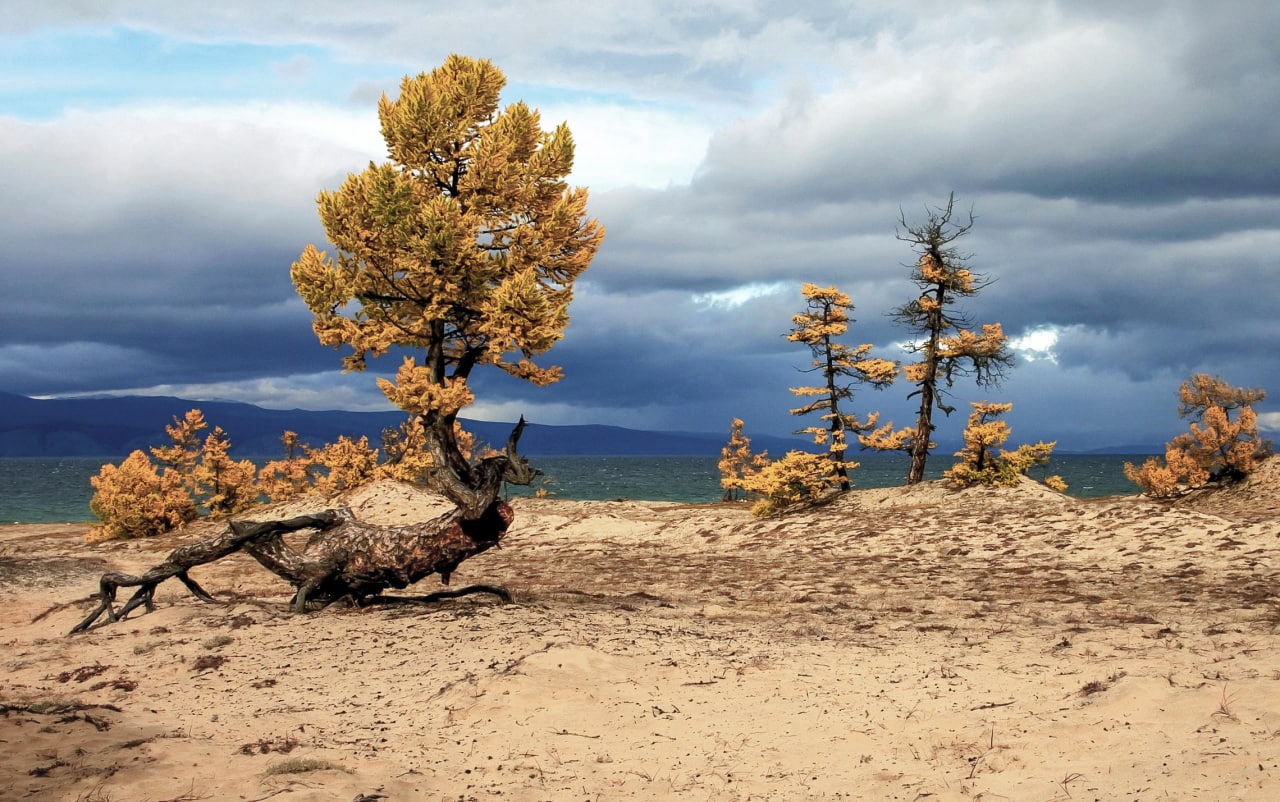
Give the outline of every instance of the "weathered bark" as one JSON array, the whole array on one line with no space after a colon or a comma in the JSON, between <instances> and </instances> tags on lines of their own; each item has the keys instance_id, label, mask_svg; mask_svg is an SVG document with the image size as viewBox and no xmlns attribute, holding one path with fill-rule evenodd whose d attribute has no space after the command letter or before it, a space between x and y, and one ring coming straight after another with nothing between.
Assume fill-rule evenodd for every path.
<instances>
[{"instance_id":1,"label":"weathered bark","mask_svg":"<svg viewBox=\"0 0 1280 802\"><path fill-rule=\"evenodd\" d=\"M153 594L156 587L169 578L177 577L200 600L210 602L215 600L187 575L192 567L215 561L244 548L246 544L254 540L275 541L284 549L281 534L307 528L323 529L334 524L339 517L331 511L315 515L303 516L287 520L241 525L231 524L228 532L175 549L166 560L140 576L111 572L105 574L100 578L99 606L73 629L72 633L83 631L105 614L107 621L112 622L123 618L139 605L145 605L148 611L154 608ZM139 587L128 602L117 612L113 606L119 587Z\"/></svg>"},{"instance_id":2,"label":"weathered bark","mask_svg":"<svg viewBox=\"0 0 1280 802\"><path fill-rule=\"evenodd\" d=\"M303 612L311 601L326 604L345 598L359 604L389 588L402 589L436 572L444 585L448 585L452 573L462 561L497 545L515 516L505 501L495 501L480 517L467 520L458 509L421 524L392 527L378 526L351 520L318 532L309 539L291 579L297 590L293 603L297 612Z\"/></svg>"},{"instance_id":3,"label":"weathered bark","mask_svg":"<svg viewBox=\"0 0 1280 802\"><path fill-rule=\"evenodd\" d=\"M175 549L165 561L139 576L112 572L100 578L99 606L71 631L80 633L105 616L106 623L119 620L141 605L153 610L154 589L165 580L176 577L202 602L216 601L187 574L189 570L242 550L297 589L292 603L296 611L305 612L309 604L326 605L340 599L364 605L388 588L402 589L436 572L447 586L451 574L463 560L498 545L514 517L509 504L496 500L479 518L467 520L458 509L423 523L401 526L380 526L357 521L346 508L280 521L230 522L225 533ZM509 601L509 594L500 587L483 585L417 599L426 601L485 591ZM301 552L293 549L283 540L283 534L306 529L316 529ZM138 587L133 597L117 611L112 606L120 587Z\"/></svg>"},{"instance_id":4,"label":"weathered bark","mask_svg":"<svg viewBox=\"0 0 1280 802\"><path fill-rule=\"evenodd\" d=\"M465 518L471 519L480 518L499 496L504 482L520 485L529 485L538 474L517 452L517 445L526 424L523 416L511 432L504 452L486 457L475 463L468 462L458 447L454 430L455 415L437 415L427 414L424 418L427 447L433 458L432 486L457 505Z\"/></svg>"}]
</instances>

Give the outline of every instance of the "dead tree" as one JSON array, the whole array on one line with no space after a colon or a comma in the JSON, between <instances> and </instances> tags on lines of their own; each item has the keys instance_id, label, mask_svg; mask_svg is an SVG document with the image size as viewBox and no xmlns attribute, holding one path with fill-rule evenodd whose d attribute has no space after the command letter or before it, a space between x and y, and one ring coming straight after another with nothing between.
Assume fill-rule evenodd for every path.
<instances>
[{"instance_id":1,"label":"dead tree","mask_svg":"<svg viewBox=\"0 0 1280 802\"><path fill-rule=\"evenodd\" d=\"M528 485L537 474L515 450L525 423L522 418L509 438L505 452L487 457L474 464L456 462L440 472L453 479L439 486L458 508L423 523L399 526L381 526L358 521L349 509L341 508L284 520L257 522L230 522L225 533L174 549L165 561L138 576L114 572L104 574L99 581L98 606L71 631L84 632L102 617L107 622L118 621L140 605L153 610L155 587L175 576L202 602L216 601L190 577L188 571L241 550L296 588L292 603L296 612L305 612L309 605L326 605L342 599L358 605L397 599L380 596L386 589L402 589L432 574L439 574L444 585L462 561L498 545L515 517L511 507L497 496L504 481ZM478 585L406 600L432 600L482 592L510 601L508 591L498 586ZM285 542L283 535L308 529L315 530L300 552ZM133 596L117 611L114 606L119 587L137 587Z\"/></svg>"}]
</instances>

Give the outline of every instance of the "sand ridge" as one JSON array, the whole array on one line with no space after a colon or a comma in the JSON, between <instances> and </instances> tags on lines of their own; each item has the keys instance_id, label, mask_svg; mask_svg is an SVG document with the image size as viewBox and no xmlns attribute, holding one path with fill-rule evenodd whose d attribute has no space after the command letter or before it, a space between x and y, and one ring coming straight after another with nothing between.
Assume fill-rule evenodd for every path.
<instances>
[{"instance_id":1,"label":"sand ridge","mask_svg":"<svg viewBox=\"0 0 1280 802\"><path fill-rule=\"evenodd\" d=\"M513 605L473 596L437 606L289 613L289 588L241 555L192 572L223 604L200 605L179 586L161 586L156 611L70 638L64 635L86 609L76 604L31 621L54 604L90 595L103 568L141 571L216 523L144 542L85 545L76 527L0 527L0 608L5 676L0 682L0 799L103 800L245 799L348 800L380 794L387 800L836 799L933 800L1280 799L1279 519L1264 502L1275 460L1255 483L1217 495L1170 504L1133 497L1079 501L1028 482L1014 489L950 491L938 484L854 492L826 505L774 519L754 520L745 505L516 499L516 523L502 547L463 563L453 583L499 582L514 591ZM368 521L399 524L434 517L442 501L418 489L381 481L338 500L308 499L262 513L283 518L342 501Z\"/></svg>"}]
</instances>

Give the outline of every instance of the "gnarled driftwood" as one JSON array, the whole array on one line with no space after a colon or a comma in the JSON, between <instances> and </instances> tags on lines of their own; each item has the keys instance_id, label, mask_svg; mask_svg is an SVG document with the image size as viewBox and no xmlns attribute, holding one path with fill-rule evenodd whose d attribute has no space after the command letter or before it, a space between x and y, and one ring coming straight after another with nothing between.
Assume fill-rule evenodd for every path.
<instances>
[{"instance_id":1,"label":"gnarled driftwood","mask_svg":"<svg viewBox=\"0 0 1280 802\"><path fill-rule=\"evenodd\" d=\"M437 572L445 585L460 562L498 544L514 517L509 504L496 500L478 519L466 520L458 509L423 523L400 526L381 526L357 521L346 507L280 521L230 522L225 533L174 549L163 563L138 576L115 572L101 576L98 606L71 631L82 632L104 617L107 622L121 620L140 605L153 610L154 589L165 580L176 577L202 602L216 601L188 575L189 570L241 550L295 587L294 610L304 612L310 604L325 605L343 599L363 605L389 588L401 589ZM480 585L425 597L427 601L485 591L509 601L507 592L498 586ZM316 530L300 552L292 548L282 539L284 534L307 529ZM113 606L119 587L139 588L118 611Z\"/></svg>"}]
</instances>

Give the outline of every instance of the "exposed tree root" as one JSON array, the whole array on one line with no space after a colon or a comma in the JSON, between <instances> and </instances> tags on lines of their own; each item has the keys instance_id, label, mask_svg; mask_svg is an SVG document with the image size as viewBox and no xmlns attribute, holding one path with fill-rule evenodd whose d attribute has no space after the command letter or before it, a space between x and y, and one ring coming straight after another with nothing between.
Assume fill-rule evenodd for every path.
<instances>
[{"instance_id":1,"label":"exposed tree root","mask_svg":"<svg viewBox=\"0 0 1280 802\"><path fill-rule=\"evenodd\" d=\"M292 604L296 612L305 612L311 604L323 606L342 599L358 604L393 602L379 595L388 588L402 589L435 572L445 585L461 561L497 545L515 516L504 501L494 501L477 518L466 520L458 509L423 523L401 526L379 526L360 522L345 508L279 521L229 523L227 532L173 550L165 561L139 576L113 572L101 576L97 607L71 630L72 634L85 631L101 619L106 623L121 620L140 605L153 610L155 587L171 578L178 578L196 598L208 603L216 600L187 573L193 568L242 550L297 589ZM480 585L407 599L422 604L482 592L510 601L507 591L497 586ZM300 553L283 541L283 534L306 529L315 530ZM132 597L117 610L114 605L119 587L137 587Z\"/></svg>"}]
</instances>

